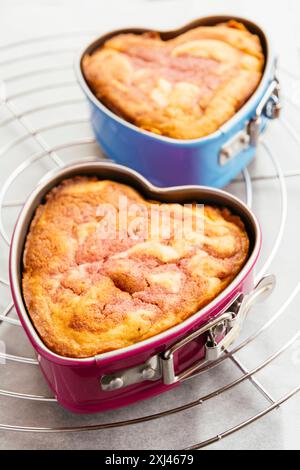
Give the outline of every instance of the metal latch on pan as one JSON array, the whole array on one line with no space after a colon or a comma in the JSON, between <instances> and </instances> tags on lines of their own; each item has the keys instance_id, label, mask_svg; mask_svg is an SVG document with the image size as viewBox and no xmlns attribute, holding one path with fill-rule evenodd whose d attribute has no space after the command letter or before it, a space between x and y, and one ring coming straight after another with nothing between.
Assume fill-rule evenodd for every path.
<instances>
[{"instance_id":1,"label":"metal latch on pan","mask_svg":"<svg viewBox=\"0 0 300 470\"><path fill-rule=\"evenodd\" d=\"M232 305L231 309L202 327L190 335L176 343L166 351L149 359L146 363L108 375L102 377L100 382L102 390L107 391L111 391L115 390L148 380L153 381L161 380L166 385L170 385L187 379L198 373L209 363L218 359L233 343L239 335L244 321L252 305L258 301L263 301L274 289L276 282L275 276L270 275L263 278L258 284L253 291L248 294L239 296ZM203 335L207 335L205 346L205 358L195 363L187 369L176 376L174 361L174 354L186 345L192 341Z\"/></svg>"},{"instance_id":2,"label":"metal latch on pan","mask_svg":"<svg viewBox=\"0 0 300 470\"><path fill-rule=\"evenodd\" d=\"M245 127L224 144L220 151L219 160L220 165L224 165L242 151L247 149L251 146L256 146L258 142L261 131L262 121L262 117L263 115L269 119L275 119L279 117L282 106L280 100L280 86L278 80L274 79L270 84L258 106L254 117L246 123Z\"/></svg>"}]
</instances>

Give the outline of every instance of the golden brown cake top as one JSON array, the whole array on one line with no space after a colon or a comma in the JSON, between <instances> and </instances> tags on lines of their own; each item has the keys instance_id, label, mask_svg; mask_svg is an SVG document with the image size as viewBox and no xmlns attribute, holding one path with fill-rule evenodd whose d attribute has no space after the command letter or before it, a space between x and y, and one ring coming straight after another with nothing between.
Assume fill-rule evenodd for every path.
<instances>
[{"instance_id":1,"label":"golden brown cake top","mask_svg":"<svg viewBox=\"0 0 300 470\"><path fill-rule=\"evenodd\" d=\"M83 71L89 85L94 93L108 108L141 128L166 136L178 139L196 139L211 134L234 115L253 93L261 80L264 63L264 58L259 38L250 32L240 23L231 21L214 26L200 26L167 41L163 41L158 33L132 34L119 34L106 41L104 45L91 55L85 55L83 59Z\"/></svg>"},{"instance_id":2,"label":"golden brown cake top","mask_svg":"<svg viewBox=\"0 0 300 470\"><path fill-rule=\"evenodd\" d=\"M23 292L29 314L40 336L49 348L60 355L74 357L86 357L128 346L157 334L181 322L209 303L229 284L241 269L248 257L249 241L243 223L227 209L207 206L168 204L147 201L131 187L112 181L101 181L91 177L78 177L65 181L49 193L45 203L39 206L30 227L26 242L24 255Z\"/></svg>"}]
</instances>

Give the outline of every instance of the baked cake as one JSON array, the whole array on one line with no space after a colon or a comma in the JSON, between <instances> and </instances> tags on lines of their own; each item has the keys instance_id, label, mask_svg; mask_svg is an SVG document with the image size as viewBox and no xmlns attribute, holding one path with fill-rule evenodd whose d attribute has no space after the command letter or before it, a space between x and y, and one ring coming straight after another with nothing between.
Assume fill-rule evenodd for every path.
<instances>
[{"instance_id":1,"label":"baked cake","mask_svg":"<svg viewBox=\"0 0 300 470\"><path fill-rule=\"evenodd\" d=\"M264 66L264 56L259 37L249 32L244 25L233 20L214 26L201 26L190 30L172 39L164 41L157 32L149 32L142 34L125 33L117 35L109 39L91 55L87 54L83 57L82 67L84 75L91 89L98 99L112 111L139 127L157 134L178 139L194 139L206 136L216 131L238 111L254 92L261 80Z\"/></svg>"},{"instance_id":2,"label":"baked cake","mask_svg":"<svg viewBox=\"0 0 300 470\"><path fill-rule=\"evenodd\" d=\"M107 180L101 181L93 177L78 177L65 180L51 191L36 211L27 236L24 254L23 293L28 312L35 327L45 344L53 351L63 356L82 358L129 346L164 331L188 318L214 299L238 274L248 257L249 241L245 228L240 218L232 214L228 209L209 206L166 204L146 200L130 186ZM164 214L169 214L170 230L166 230ZM128 209L133 207L141 212L137 214ZM120 201L127 201L127 208L120 205ZM120 223L128 215L127 225ZM113 219L111 209L119 216ZM184 215L185 226L181 223Z\"/></svg>"}]
</instances>

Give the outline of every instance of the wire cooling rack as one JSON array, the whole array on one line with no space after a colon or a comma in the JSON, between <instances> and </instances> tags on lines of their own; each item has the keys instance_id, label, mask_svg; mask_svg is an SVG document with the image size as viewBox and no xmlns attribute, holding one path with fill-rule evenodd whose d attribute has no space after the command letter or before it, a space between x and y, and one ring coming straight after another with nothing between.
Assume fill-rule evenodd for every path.
<instances>
[{"instance_id":1,"label":"wire cooling rack","mask_svg":"<svg viewBox=\"0 0 300 470\"><path fill-rule=\"evenodd\" d=\"M0 430L30 433L63 433L117 429L129 426L134 427L157 420L169 420L173 415L182 428L191 423L191 415L186 417L187 410L209 407L216 414L196 415L213 437L198 438L206 433L198 430L195 421L194 444L187 443L186 449L199 449L219 441L267 415L300 392L300 381L297 377L298 354L297 343L300 338L300 324L293 312L293 305L300 288L295 277L294 286L285 285L278 298L268 301L266 306L256 307L256 311L248 320L239 344L217 361L206 366L199 376L182 385L184 393L184 403L179 389L164 395L160 400L154 399L127 409L93 416L75 417L61 409L47 389L37 367L38 363L17 318L10 295L7 266L10 239L14 223L26 197L42 177L54 168L79 160L105 158L96 145L90 129L88 112L84 98L76 82L73 72L74 54L81 45L92 38L89 32L76 32L18 42L0 47L0 253L0 363L1 390L0 399L3 403ZM256 278L258 281L274 264L274 260L280 257L279 267L285 262L282 248L288 217L288 182L300 176L300 168L281 169L280 144L271 146L276 134L281 143L288 139L294 143L296 155L300 141L292 115L297 113L299 105L292 95L286 92L286 107L291 106L291 116L284 115L264 137L259 147L260 166L251 165L228 189L246 200L247 204L259 212L262 205L271 217L273 227L263 247L262 258ZM246 393L235 422L231 423L225 411L236 399ZM288 373L285 390L277 381L276 393L280 396L273 397L274 384L272 378ZM298 83L299 77L285 70L281 70L282 81ZM135 446L139 447L139 428L135 436ZM288 323L290 327L286 335L280 335ZM221 397L221 417L216 403ZM42 393L35 393L31 386L42 389ZM251 399L252 394L259 394L254 404ZM248 383L247 391L238 387ZM40 417L41 406L47 408ZM216 431L211 429L213 420ZM176 440L173 447L179 447ZM292 384L291 377L297 381Z\"/></svg>"}]
</instances>

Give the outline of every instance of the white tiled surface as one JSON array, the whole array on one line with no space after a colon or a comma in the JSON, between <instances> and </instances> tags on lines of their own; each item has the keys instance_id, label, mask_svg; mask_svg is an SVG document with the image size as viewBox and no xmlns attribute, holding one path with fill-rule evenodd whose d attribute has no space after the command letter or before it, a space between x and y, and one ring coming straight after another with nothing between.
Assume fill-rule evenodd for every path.
<instances>
[{"instance_id":1,"label":"white tiled surface","mask_svg":"<svg viewBox=\"0 0 300 470\"><path fill-rule=\"evenodd\" d=\"M300 44L300 9L298 1L273 2L230 0L202 2L198 0L99 0L95 1L59 0L0 0L0 45L33 37L70 31L91 31L96 33L126 25L143 25L159 28L175 27L196 17L216 13L225 13L246 16L263 25L270 34L280 57L281 65L300 76L299 55L295 44ZM224 431L265 409L269 405L248 381L190 411L156 421L120 429L70 434L37 434L0 431L0 449L14 448L109 449L177 449L194 444ZM177 390L125 409L94 416L74 416L54 404L42 404L10 398L0 397L0 423L34 426L65 426L127 419L153 413L191 401L233 381L241 374L232 363L226 361L216 369L184 384ZM278 276L278 286L272 298L261 306L255 308L248 320L241 339L253 333L279 310L299 282L300 177L286 179L288 198L288 216L283 241L270 270ZM300 449L300 395L259 421L212 446L216 449ZM237 355L249 369L255 368L287 342L300 328L299 310L300 300L298 295L273 326ZM87 117L87 110L76 85L69 85L43 93L15 99L13 103L19 111L46 101L51 102L62 99L79 99L75 105L33 115L28 120L32 126L43 126L53 122ZM278 182L274 180L254 181L254 209L262 224L264 239L261 267L268 257L276 236L280 219L280 195ZM256 376L277 400L300 383L300 340L295 345ZM50 394L36 366L8 363L0 366L0 388L27 393ZM281 123L275 123L266 135L266 141L279 160L284 172L300 169L299 147ZM40 177L54 165L47 157L24 172L9 189L6 200L23 199ZM0 159L0 185L4 184L11 172L28 156L40 150L34 140L26 140L23 144L15 147ZM69 53L3 66L0 70L0 79L38 67L47 67L62 64L71 64L73 55ZM289 99L283 115L299 133L300 81L281 73L285 94ZM5 339L7 352L18 355L34 356L32 350L21 329L1 324L0 339ZM72 69L66 71L10 83L6 91L10 95L31 87L73 80ZM43 138L50 144L64 143L76 138L91 136L90 125L86 122L66 126L61 130L43 132ZM250 167L251 176L272 175L274 170L264 150L260 148L256 160ZM47 44L53 49L53 39L45 42L13 49L0 49L0 62L11 57L43 49ZM97 146L91 144L58 153L65 161L99 153ZM12 124L0 128L0 151L23 131L18 124ZM73 35L72 39L55 41L59 48L75 49L88 39ZM7 247L1 238L0 243L0 278L7 278ZM5 229L10 234L18 209L4 209ZM0 311L4 309L10 300L8 289L0 285ZM244 198L243 185L235 183L228 189ZM5 108L0 106L0 124L8 115Z\"/></svg>"}]
</instances>

